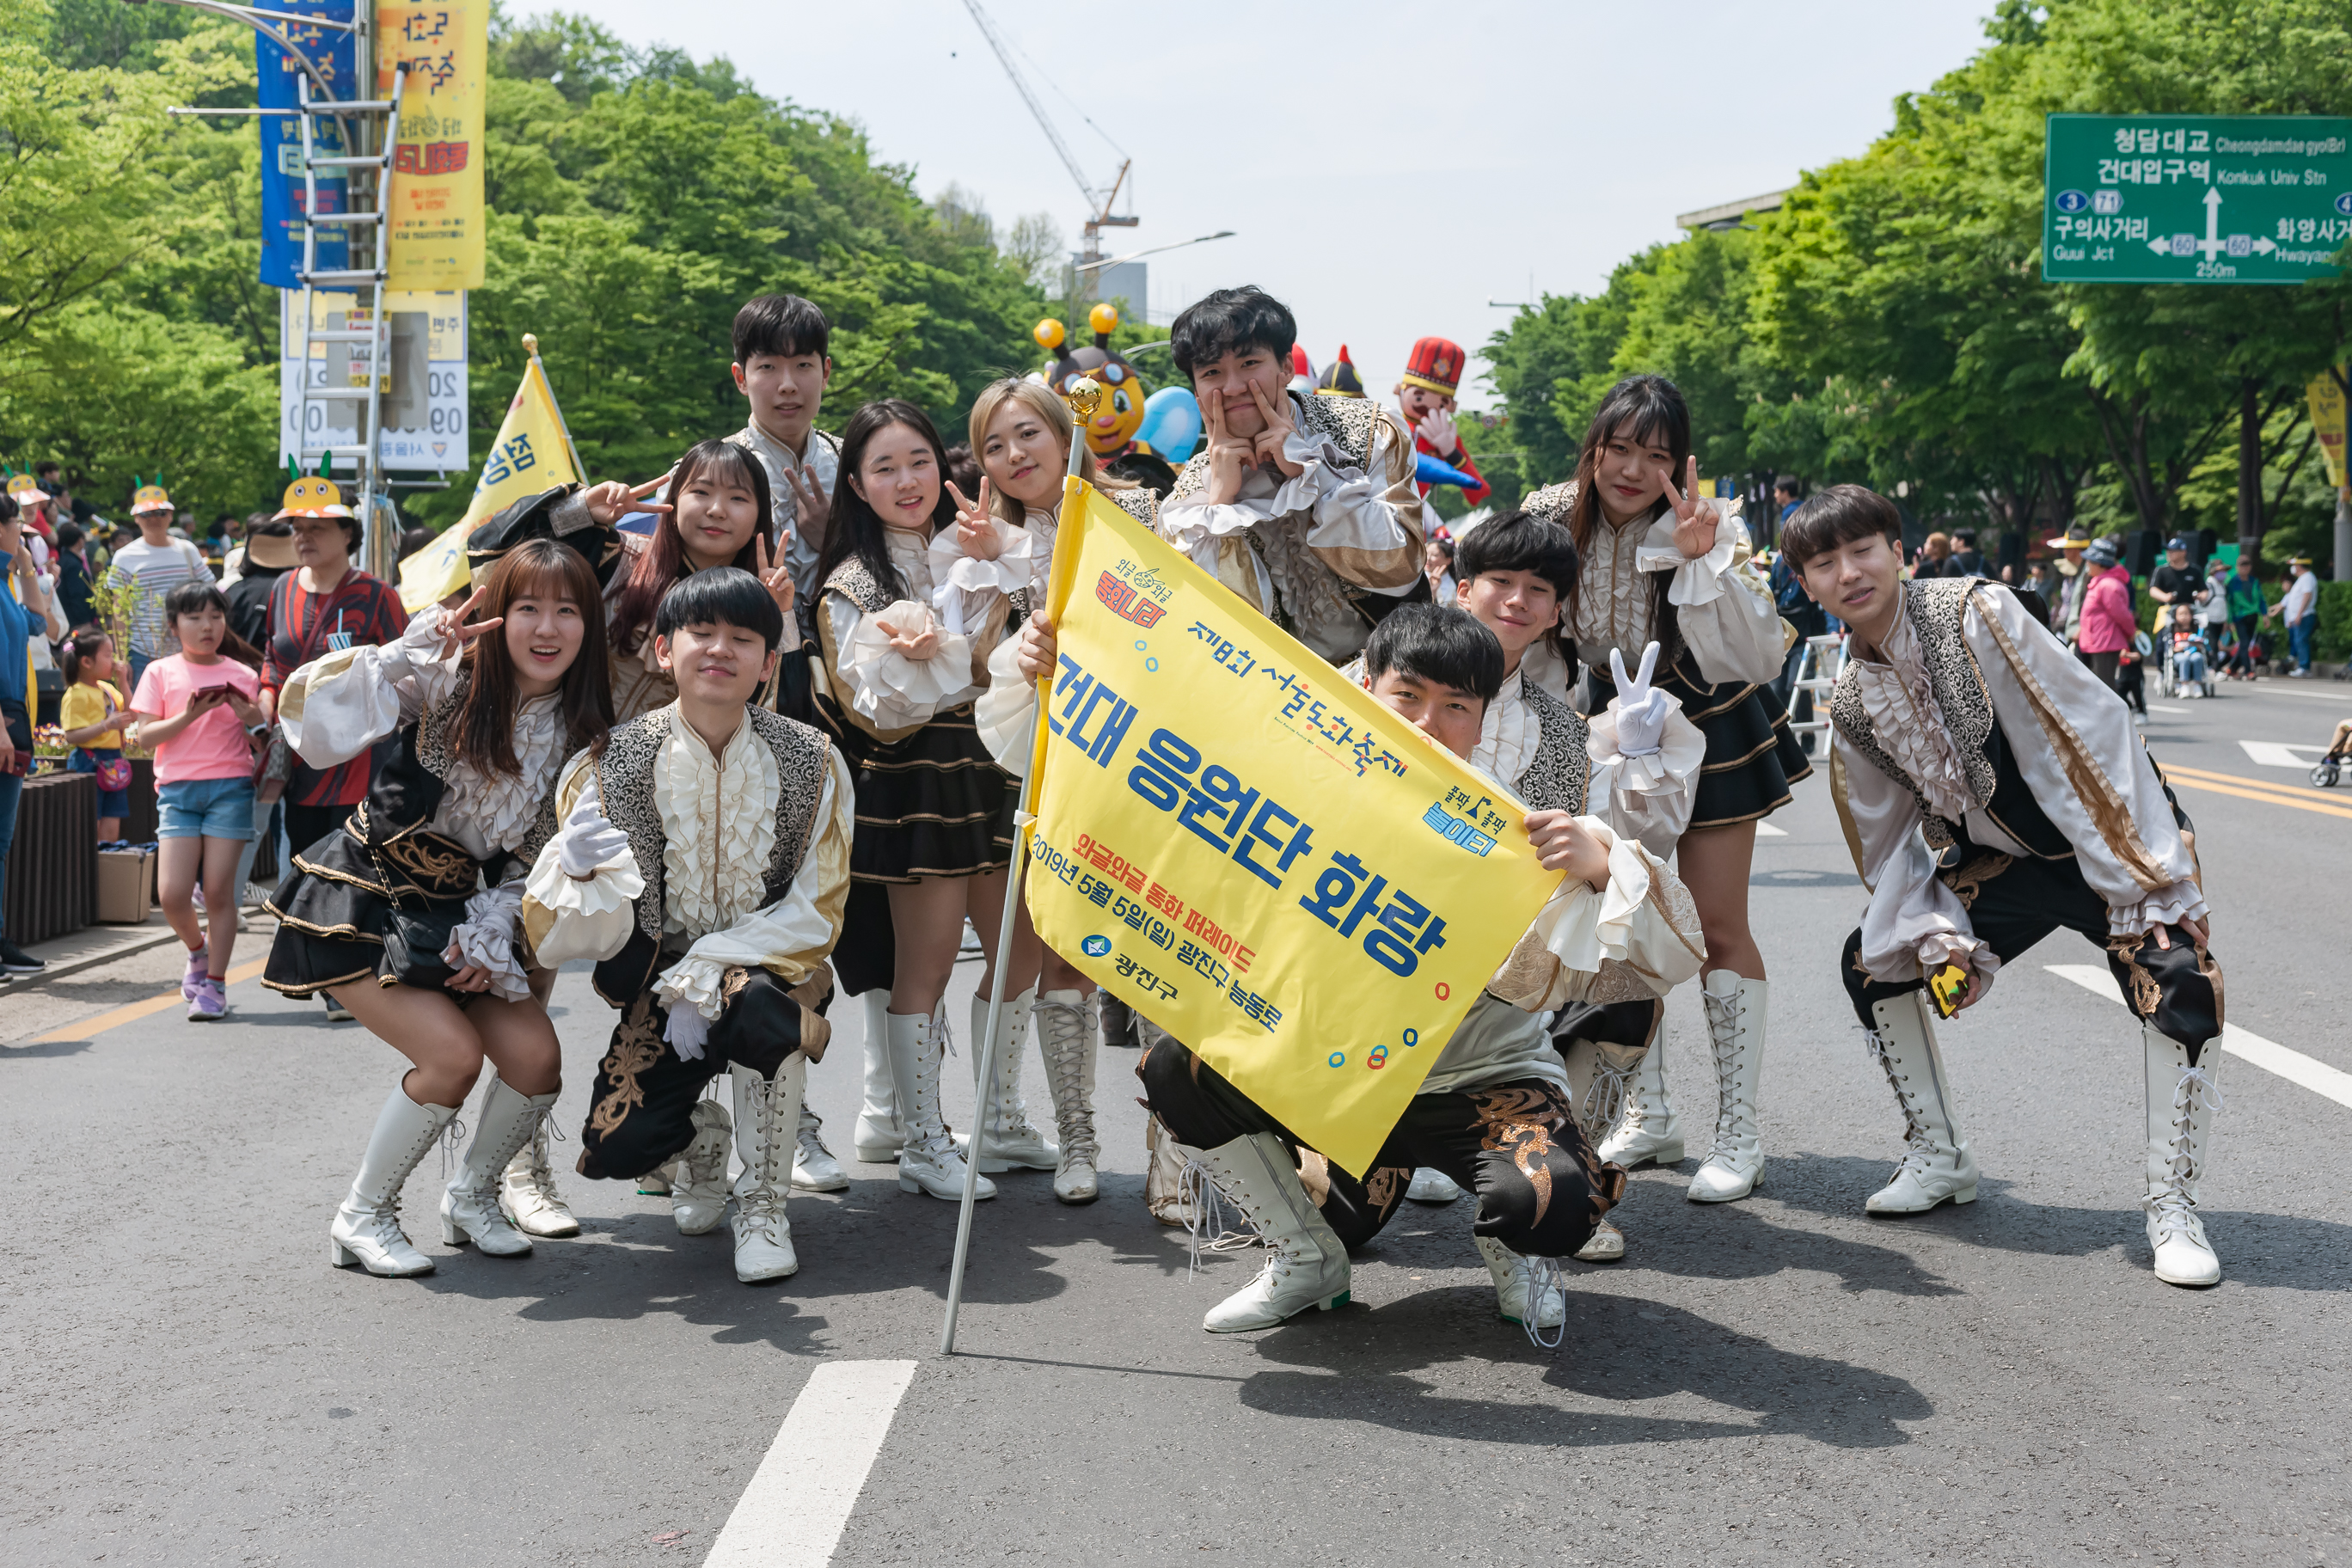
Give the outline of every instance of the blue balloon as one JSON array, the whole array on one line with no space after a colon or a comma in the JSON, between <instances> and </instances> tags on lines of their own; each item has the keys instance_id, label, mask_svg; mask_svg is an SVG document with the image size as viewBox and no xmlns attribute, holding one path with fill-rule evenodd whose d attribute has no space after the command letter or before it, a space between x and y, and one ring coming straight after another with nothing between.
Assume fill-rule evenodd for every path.
<instances>
[{"instance_id":1,"label":"blue balloon","mask_svg":"<svg viewBox=\"0 0 2352 1568\"><path fill-rule=\"evenodd\" d=\"M1146 400L1144 416L1135 437L1171 464L1181 465L1192 456L1202 433L1202 419L1195 396L1188 387L1168 385L1151 394Z\"/></svg>"},{"instance_id":2,"label":"blue balloon","mask_svg":"<svg viewBox=\"0 0 2352 1568\"><path fill-rule=\"evenodd\" d=\"M1449 485L1465 489L1476 488L1482 482L1473 476L1454 468L1426 453L1418 453L1416 457L1416 479L1426 485Z\"/></svg>"}]
</instances>

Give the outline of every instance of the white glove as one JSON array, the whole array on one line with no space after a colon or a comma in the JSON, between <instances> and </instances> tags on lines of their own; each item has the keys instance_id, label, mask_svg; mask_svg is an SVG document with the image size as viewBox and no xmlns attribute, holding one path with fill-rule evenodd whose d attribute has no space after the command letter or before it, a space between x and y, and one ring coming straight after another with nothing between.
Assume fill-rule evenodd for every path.
<instances>
[{"instance_id":1,"label":"white glove","mask_svg":"<svg viewBox=\"0 0 2352 1568\"><path fill-rule=\"evenodd\" d=\"M604 816L596 803L583 799L569 816L557 837L560 866L567 876L584 881L602 866L628 846L627 837Z\"/></svg>"},{"instance_id":2,"label":"white glove","mask_svg":"<svg viewBox=\"0 0 2352 1568\"><path fill-rule=\"evenodd\" d=\"M1644 649L1637 675L1629 680L1620 650L1612 647L1610 654L1611 671L1618 692L1616 702L1618 748L1621 755L1630 757L1657 754L1672 705L1666 695L1652 687L1651 681L1659 649L1658 642L1651 641Z\"/></svg>"},{"instance_id":3,"label":"white glove","mask_svg":"<svg viewBox=\"0 0 2352 1568\"><path fill-rule=\"evenodd\" d=\"M665 1038L682 1060L698 1060L703 1058L709 1027L709 1023L692 1003L681 1000L668 1009Z\"/></svg>"}]
</instances>

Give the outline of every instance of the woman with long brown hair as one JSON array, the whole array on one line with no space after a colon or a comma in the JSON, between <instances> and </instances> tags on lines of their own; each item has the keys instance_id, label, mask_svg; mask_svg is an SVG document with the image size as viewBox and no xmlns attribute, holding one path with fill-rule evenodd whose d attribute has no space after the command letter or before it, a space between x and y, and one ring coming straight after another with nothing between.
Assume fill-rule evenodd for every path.
<instances>
[{"instance_id":1,"label":"woman with long brown hair","mask_svg":"<svg viewBox=\"0 0 2352 1568\"><path fill-rule=\"evenodd\" d=\"M1770 590L1750 565L1744 526L1700 494L1688 407L1671 381L1646 374L1623 378L1606 394L1585 435L1574 479L1529 496L1523 506L1568 528L1582 564L1563 620L1589 683L1587 710L1597 713L1615 693L1611 656L1634 667L1652 640L1659 644L1654 689L1674 699L1706 738L1706 752L1676 865L1699 912L1708 955L1701 986L1719 1092L1714 1144L1685 1194L1695 1202L1722 1202L1747 1196L1763 1170L1757 1108L1768 991L1764 963L1749 929L1747 900L1757 822L1790 800L1790 784L1809 774L1811 764L1762 690L1780 673L1786 641ZM1660 1052L1648 1049L1617 1130L1600 1145L1602 1157L1622 1163L1679 1163L1684 1144L1666 1098Z\"/></svg>"},{"instance_id":2,"label":"woman with long brown hair","mask_svg":"<svg viewBox=\"0 0 2352 1568\"><path fill-rule=\"evenodd\" d=\"M501 1256L529 1253L531 1243L501 1213L498 1184L509 1161L535 1136L560 1093L561 1051L519 924L524 879L555 826L553 784L568 757L602 745L612 719L601 600L593 568L571 547L541 539L509 551L463 606L420 612L395 643L343 648L299 668L286 682L278 712L289 742L311 766L331 767L395 734L398 745L344 826L301 851L267 908L280 922L263 979L273 990L305 997L331 985L361 1023L413 1063L382 1109L359 1173L331 1228L331 1260L389 1278L431 1272L434 1262L411 1246L397 1220L401 1187L425 1151L448 1128L487 1059L497 1070L466 1157L440 1203L442 1239Z\"/></svg>"}]
</instances>

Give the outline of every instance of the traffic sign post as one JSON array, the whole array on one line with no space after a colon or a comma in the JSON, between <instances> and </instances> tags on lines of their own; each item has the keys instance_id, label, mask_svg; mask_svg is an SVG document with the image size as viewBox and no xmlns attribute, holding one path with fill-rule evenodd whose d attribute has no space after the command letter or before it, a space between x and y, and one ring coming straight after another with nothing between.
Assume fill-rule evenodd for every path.
<instances>
[{"instance_id":1,"label":"traffic sign post","mask_svg":"<svg viewBox=\"0 0 2352 1568\"><path fill-rule=\"evenodd\" d=\"M2337 257L2352 238L2352 119L2336 117L2054 114L2048 116L2042 277L2049 282L2292 284L2337 273Z\"/></svg>"}]
</instances>

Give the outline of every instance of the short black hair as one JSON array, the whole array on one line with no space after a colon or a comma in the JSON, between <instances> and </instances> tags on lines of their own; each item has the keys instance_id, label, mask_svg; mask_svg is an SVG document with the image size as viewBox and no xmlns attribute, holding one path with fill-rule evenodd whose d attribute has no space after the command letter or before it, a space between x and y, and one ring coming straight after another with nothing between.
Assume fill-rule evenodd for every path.
<instances>
[{"instance_id":1,"label":"short black hair","mask_svg":"<svg viewBox=\"0 0 2352 1568\"><path fill-rule=\"evenodd\" d=\"M35 465L36 477L45 474L55 474L60 471L60 465L54 460L41 460Z\"/></svg>"},{"instance_id":2,"label":"short black hair","mask_svg":"<svg viewBox=\"0 0 2352 1568\"><path fill-rule=\"evenodd\" d=\"M1505 678L1503 648L1492 631L1463 609L1423 604L1406 604L1391 611L1374 627L1363 651L1368 683L1390 670L1475 694L1489 703L1498 695Z\"/></svg>"},{"instance_id":3,"label":"short black hair","mask_svg":"<svg viewBox=\"0 0 2352 1568\"><path fill-rule=\"evenodd\" d=\"M828 358L830 324L822 310L810 300L793 294L767 294L753 298L740 309L733 321L732 342L735 363L747 364L757 355L786 357L807 354Z\"/></svg>"},{"instance_id":4,"label":"short black hair","mask_svg":"<svg viewBox=\"0 0 2352 1568\"><path fill-rule=\"evenodd\" d=\"M20 508L13 498L0 493L0 525L4 525L17 519Z\"/></svg>"},{"instance_id":5,"label":"short black hair","mask_svg":"<svg viewBox=\"0 0 2352 1568\"><path fill-rule=\"evenodd\" d=\"M1874 535L1886 538L1901 547L1903 518L1891 501L1865 487L1851 484L1829 485L1803 501L1782 527L1780 537L1781 551L1801 571L1806 561L1851 542Z\"/></svg>"},{"instance_id":6,"label":"short black hair","mask_svg":"<svg viewBox=\"0 0 2352 1568\"><path fill-rule=\"evenodd\" d=\"M655 629L657 636L671 638L680 627L697 625L723 624L760 633L769 652L780 646L784 631L783 617L773 597L752 574L730 565L694 573L667 591L656 612Z\"/></svg>"},{"instance_id":7,"label":"short black hair","mask_svg":"<svg viewBox=\"0 0 2352 1568\"><path fill-rule=\"evenodd\" d=\"M1457 578L1465 583L1489 571L1529 571L1549 582L1563 604L1574 590L1579 575L1579 556L1570 530L1534 513L1516 510L1485 522L1461 539L1454 556Z\"/></svg>"},{"instance_id":8,"label":"short black hair","mask_svg":"<svg viewBox=\"0 0 2352 1568\"><path fill-rule=\"evenodd\" d=\"M1783 474L1777 477L1774 485L1775 490L1785 490L1793 495L1799 492L1801 487L1796 475Z\"/></svg>"},{"instance_id":9,"label":"short black hair","mask_svg":"<svg viewBox=\"0 0 2352 1568\"><path fill-rule=\"evenodd\" d=\"M56 530L57 542L60 549L71 549L81 544L87 536L84 531L78 524L68 521L60 523Z\"/></svg>"},{"instance_id":10,"label":"short black hair","mask_svg":"<svg viewBox=\"0 0 2352 1568\"><path fill-rule=\"evenodd\" d=\"M164 623L168 630L180 616L197 614L208 608L218 610L226 616L230 611L224 594L215 582L207 578L180 584L166 595L163 605Z\"/></svg>"},{"instance_id":11,"label":"short black hair","mask_svg":"<svg viewBox=\"0 0 2352 1568\"><path fill-rule=\"evenodd\" d=\"M1214 362L1228 353L1258 347L1286 359L1297 341L1297 323L1290 310L1263 289L1254 285L1213 291L1178 315L1171 329L1171 351L1178 369L1190 378L1196 364Z\"/></svg>"}]
</instances>

